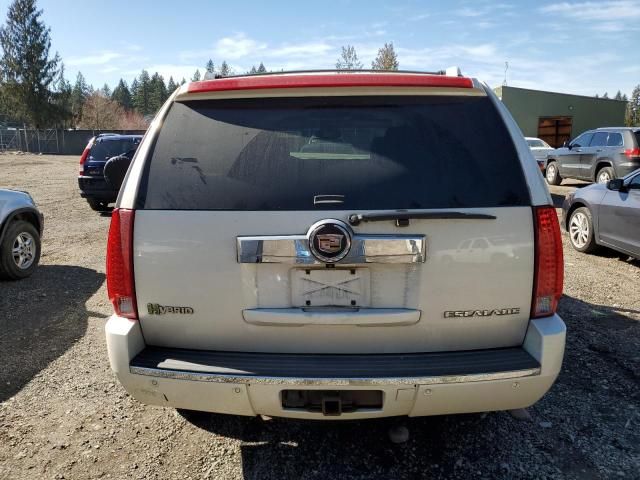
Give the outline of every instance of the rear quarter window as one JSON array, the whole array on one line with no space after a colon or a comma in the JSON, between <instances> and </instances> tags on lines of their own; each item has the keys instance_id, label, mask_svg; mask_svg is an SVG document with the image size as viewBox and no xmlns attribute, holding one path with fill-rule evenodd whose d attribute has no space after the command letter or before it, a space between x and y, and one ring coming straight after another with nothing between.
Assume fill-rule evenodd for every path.
<instances>
[{"instance_id":1,"label":"rear quarter window","mask_svg":"<svg viewBox=\"0 0 640 480\"><path fill-rule=\"evenodd\" d=\"M173 103L145 165L136 208L199 210L308 210L334 208L343 209L417 209L511 206L530 204L528 191L515 148L503 122L489 98L457 96L377 97L329 97L216 100L197 100ZM340 203L315 205L314 197L327 195L338 196Z\"/></svg>"}]
</instances>

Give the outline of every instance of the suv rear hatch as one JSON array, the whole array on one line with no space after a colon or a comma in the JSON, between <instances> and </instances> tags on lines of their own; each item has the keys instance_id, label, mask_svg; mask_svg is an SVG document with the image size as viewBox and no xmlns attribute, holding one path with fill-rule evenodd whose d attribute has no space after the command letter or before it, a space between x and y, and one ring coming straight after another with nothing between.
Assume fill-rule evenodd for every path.
<instances>
[{"instance_id":1,"label":"suv rear hatch","mask_svg":"<svg viewBox=\"0 0 640 480\"><path fill-rule=\"evenodd\" d=\"M259 98L221 98L183 94L170 107L145 161L137 194L133 246L136 297L141 325L147 345L221 351L316 353L394 353L469 350L521 345L529 321L534 275L534 223L529 192L513 142L497 110L483 90L474 88L352 89L322 89L276 96L266 93ZM316 254L308 243L315 223L330 219L333 225L314 238ZM352 235L350 252L338 262L318 260L343 251L345 238ZM367 221L367 217L400 212L412 219Z\"/></svg>"}]
</instances>

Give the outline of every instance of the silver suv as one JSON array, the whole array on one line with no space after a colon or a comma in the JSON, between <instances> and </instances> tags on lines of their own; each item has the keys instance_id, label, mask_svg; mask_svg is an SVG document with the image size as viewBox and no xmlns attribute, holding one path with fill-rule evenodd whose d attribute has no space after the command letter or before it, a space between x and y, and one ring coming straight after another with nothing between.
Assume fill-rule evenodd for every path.
<instances>
[{"instance_id":1,"label":"silver suv","mask_svg":"<svg viewBox=\"0 0 640 480\"><path fill-rule=\"evenodd\" d=\"M555 151L551 152L548 156L545 174L548 183L552 185L559 185L563 178L568 178L592 181L606 184L610 179L621 178L640 167L640 127L618 127L616 128L601 128L585 132Z\"/></svg>"},{"instance_id":2,"label":"silver suv","mask_svg":"<svg viewBox=\"0 0 640 480\"><path fill-rule=\"evenodd\" d=\"M116 311L105 327L111 367L129 393L144 403L213 412L319 419L348 419L406 415L417 416L520 408L533 404L550 388L560 371L565 343L565 325L555 311L562 291L563 259L557 213L523 136L503 105L486 85L465 77L415 73L325 72L258 75L195 82L181 87L161 109L136 153L113 212L107 250L108 293Z\"/></svg>"}]
</instances>

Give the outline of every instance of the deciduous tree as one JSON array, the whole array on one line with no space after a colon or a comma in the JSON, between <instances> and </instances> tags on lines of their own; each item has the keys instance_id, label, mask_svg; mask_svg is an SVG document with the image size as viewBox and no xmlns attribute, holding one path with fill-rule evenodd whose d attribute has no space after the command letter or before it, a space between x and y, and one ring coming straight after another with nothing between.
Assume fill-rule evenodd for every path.
<instances>
[{"instance_id":1,"label":"deciduous tree","mask_svg":"<svg viewBox=\"0 0 640 480\"><path fill-rule=\"evenodd\" d=\"M342 52L340 57L336 63L336 69L341 70L359 70L363 68L363 64L360 62L356 52L355 47L349 45L342 47Z\"/></svg>"},{"instance_id":2,"label":"deciduous tree","mask_svg":"<svg viewBox=\"0 0 640 480\"><path fill-rule=\"evenodd\" d=\"M385 43L384 47L380 48L377 55L375 59L372 63L372 69L377 70L398 70L399 64L393 45L393 43Z\"/></svg>"}]
</instances>

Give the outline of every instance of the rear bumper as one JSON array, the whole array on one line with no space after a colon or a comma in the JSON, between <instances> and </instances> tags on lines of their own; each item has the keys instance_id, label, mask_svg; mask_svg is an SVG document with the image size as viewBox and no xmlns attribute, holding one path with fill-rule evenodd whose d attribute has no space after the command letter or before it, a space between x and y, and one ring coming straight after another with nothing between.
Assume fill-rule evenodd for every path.
<instances>
[{"instance_id":1,"label":"rear bumper","mask_svg":"<svg viewBox=\"0 0 640 480\"><path fill-rule=\"evenodd\" d=\"M354 419L404 415L417 416L513 409L529 406L542 397L554 382L561 368L565 342L565 324L556 316L531 321L522 347L470 352L452 352L419 354L341 355L290 355L192 351L146 347L138 322L114 316L107 321L106 332L110 365L129 394L143 403L187 409L251 416L260 414L273 416L314 419ZM338 416L324 417L321 412L283 408L281 392L286 389L335 391L346 390L382 390L383 403L381 408L357 410Z\"/></svg>"},{"instance_id":2,"label":"rear bumper","mask_svg":"<svg viewBox=\"0 0 640 480\"><path fill-rule=\"evenodd\" d=\"M78 182L81 198L88 198L106 201L115 201L119 192L114 190L107 184L105 179L101 177L83 176L78 176Z\"/></svg>"}]
</instances>

